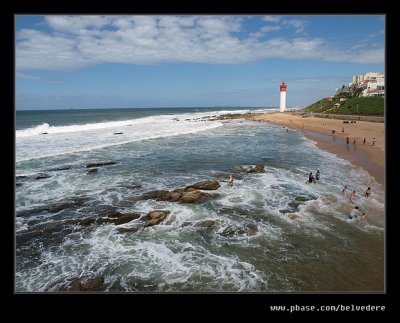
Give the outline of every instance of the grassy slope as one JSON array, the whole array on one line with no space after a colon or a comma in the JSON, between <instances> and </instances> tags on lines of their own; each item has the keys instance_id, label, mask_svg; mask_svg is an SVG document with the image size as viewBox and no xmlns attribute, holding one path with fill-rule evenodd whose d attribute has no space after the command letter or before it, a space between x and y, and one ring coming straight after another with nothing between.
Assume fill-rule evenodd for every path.
<instances>
[{"instance_id":1,"label":"grassy slope","mask_svg":"<svg viewBox=\"0 0 400 323\"><path fill-rule=\"evenodd\" d=\"M305 108L305 111L311 112L335 114L354 115L382 116L384 116L384 97L352 97L343 102L340 102L338 98L331 101L325 100L321 100ZM340 107L334 108L335 103L340 103Z\"/></svg>"}]
</instances>

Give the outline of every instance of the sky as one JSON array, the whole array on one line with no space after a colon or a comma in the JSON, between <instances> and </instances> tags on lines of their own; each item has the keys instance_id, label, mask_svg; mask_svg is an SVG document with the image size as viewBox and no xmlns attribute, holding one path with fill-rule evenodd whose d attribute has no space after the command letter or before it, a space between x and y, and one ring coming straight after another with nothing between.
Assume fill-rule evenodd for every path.
<instances>
[{"instance_id":1,"label":"sky","mask_svg":"<svg viewBox=\"0 0 400 323\"><path fill-rule=\"evenodd\" d=\"M385 73L385 15L379 15L230 15L226 16L220 15L145 15L133 16L53 15L45 16L15 15L15 102L17 110L175 107L279 107L279 86L283 80L287 85L287 96L286 103L288 108L304 107L324 97L335 95L335 89L352 81L352 76L369 72Z\"/></svg>"}]
</instances>

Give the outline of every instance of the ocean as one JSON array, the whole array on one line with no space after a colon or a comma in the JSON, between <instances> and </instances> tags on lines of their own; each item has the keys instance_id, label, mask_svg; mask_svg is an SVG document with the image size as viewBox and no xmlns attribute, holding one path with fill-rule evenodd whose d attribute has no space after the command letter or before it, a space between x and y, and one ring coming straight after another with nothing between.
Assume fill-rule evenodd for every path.
<instances>
[{"instance_id":1,"label":"ocean","mask_svg":"<svg viewBox=\"0 0 400 323\"><path fill-rule=\"evenodd\" d=\"M216 117L226 113L274 112L278 109L216 108L165 108L161 109L126 109L39 111L16 111L15 183L15 292L53 292L64 290L75 281L78 290L90 289L102 292L215 292L220 293L241 292L252 293L350 291L384 291L385 196L383 187L364 170L330 153L320 150L300 132L269 123L245 121L241 119L221 120ZM215 180L221 185L217 190L203 191L212 194L194 204L143 198L144 194L152 191L184 188L197 182ZM102 218L107 219L113 212L136 215L132 221L122 224L96 222ZM167 211L167 218L155 226L144 226L148 213L155 210ZM355 204L367 217L348 220L348 215ZM308 183L308 175L318 169L322 174L317 183ZM84 282L97 280L101 282L93 288L87 287ZM358 192L354 205L349 198L352 189ZM257 165L264 165L264 172L250 172ZM368 186L372 189L371 197L365 198L363 194ZM232 188L228 180L231 173L235 179ZM130 232L119 232L121 227L134 230ZM343 185L348 185L348 192L342 194Z\"/></svg>"}]
</instances>

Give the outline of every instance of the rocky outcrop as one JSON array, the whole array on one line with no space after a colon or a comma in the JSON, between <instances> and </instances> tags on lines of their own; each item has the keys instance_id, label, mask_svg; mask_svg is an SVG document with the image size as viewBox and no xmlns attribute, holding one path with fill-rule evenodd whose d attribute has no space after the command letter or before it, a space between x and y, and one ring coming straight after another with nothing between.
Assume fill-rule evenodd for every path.
<instances>
[{"instance_id":1,"label":"rocky outcrop","mask_svg":"<svg viewBox=\"0 0 400 323\"><path fill-rule=\"evenodd\" d=\"M101 218L97 219L96 223L101 225L102 224L114 223L116 221L115 217L114 219L110 218Z\"/></svg>"},{"instance_id":2,"label":"rocky outcrop","mask_svg":"<svg viewBox=\"0 0 400 323\"><path fill-rule=\"evenodd\" d=\"M127 213L115 219L114 224L117 225L118 225L130 222L131 221L140 217L140 214L134 213Z\"/></svg>"},{"instance_id":3,"label":"rocky outcrop","mask_svg":"<svg viewBox=\"0 0 400 323\"><path fill-rule=\"evenodd\" d=\"M212 220L205 220L207 221L202 221L195 224L194 226L196 227L209 228L215 226L216 222Z\"/></svg>"},{"instance_id":4,"label":"rocky outcrop","mask_svg":"<svg viewBox=\"0 0 400 323\"><path fill-rule=\"evenodd\" d=\"M265 168L264 165L257 165L255 166L248 171L250 173L263 173L265 172Z\"/></svg>"},{"instance_id":5,"label":"rocky outcrop","mask_svg":"<svg viewBox=\"0 0 400 323\"><path fill-rule=\"evenodd\" d=\"M231 225L227 227L221 232L219 232L220 235L224 237L232 237L240 235L250 235L250 236L254 235L258 232L258 228L257 225L253 224L246 224L244 227L235 225Z\"/></svg>"},{"instance_id":6,"label":"rocky outcrop","mask_svg":"<svg viewBox=\"0 0 400 323\"><path fill-rule=\"evenodd\" d=\"M122 227L115 229L120 233L134 233L138 231L138 228L136 227Z\"/></svg>"},{"instance_id":7,"label":"rocky outcrop","mask_svg":"<svg viewBox=\"0 0 400 323\"><path fill-rule=\"evenodd\" d=\"M79 221L79 225L86 226L87 226L95 222L95 219L91 218L86 218L84 219L83 219Z\"/></svg>"},{"instance_id":8,"label":"rocky outcrop","mask_svg":"<svg viewBox=\"0 0 400 323\"><path fill-rule=\"evenodd\" d=\"M207 180L209 181L204 181L198 182L192 185L186 187L185 190L187 190L190 188L192 188L200 190L216 190L221 186L217 180Z\"/></svg>"},{"instance_id":9,"label":"rocky outcrop","mask_svg":"<svg viewBox=\"0 0 400 323\"><path fill-rule=\"evenodd\" d=\"M185 203L193 203L197 202L206 198L218 196L214 194L214 195L202 192L201 190L217 190L220 186L219 182L215 180L216 181L205 181L196 183L192 185L188 186L183 189L176 189L172 191L162 190L151 191L144 194L139 199L154 199L160 201L167 201Z\"/></svg>"},{"instance_id":10,"label":"rocky outcrop","mask_svg":"<svg viewBox=\"0 0 400 323\"><path fill-rule=\"evenodd\" d=\"M144 225L145 227L149 226L153 226L158 224L162 222L167 216L170 212L170 211L159 210L156 210L149 212L146 217L147 220Z\"/></svg>"},{"instance_id":11,"label":"rocky outcrop","mask_svg":"<svg viewBox=\"0 0 400 323\"><path fill-rule=\"evenodd\" d=\"M95 290L104 284L104 277L95 277L95 278L83 280L79 278L76 278L60 287L58 291L88 291Z\"/></svg>"}]
</instances>

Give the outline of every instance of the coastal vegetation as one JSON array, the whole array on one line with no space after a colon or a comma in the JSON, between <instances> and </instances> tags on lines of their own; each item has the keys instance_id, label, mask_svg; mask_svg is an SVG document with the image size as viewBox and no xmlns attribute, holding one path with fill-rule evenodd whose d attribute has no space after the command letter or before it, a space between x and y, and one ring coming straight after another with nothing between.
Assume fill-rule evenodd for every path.
<instances>
[{"instance_id":1,"label":"coastal vegetation","mask_svg":"<svg viewBox=\"0 0 400 323\"><path fill-rule=\"evenodd\" d=\"M320 100L303 109L304 111L309 112L332 114L350 115L371 116L384 116L384 97L357 97L347 96L343 95L338 95L330 99L326 98Z\"/></svg>"}]
</instances>

